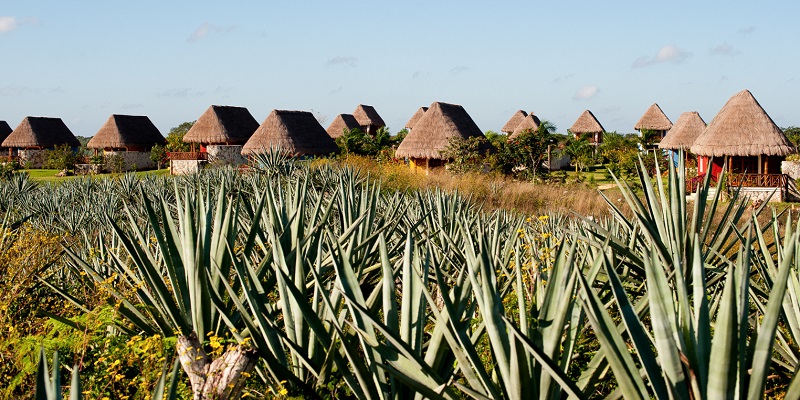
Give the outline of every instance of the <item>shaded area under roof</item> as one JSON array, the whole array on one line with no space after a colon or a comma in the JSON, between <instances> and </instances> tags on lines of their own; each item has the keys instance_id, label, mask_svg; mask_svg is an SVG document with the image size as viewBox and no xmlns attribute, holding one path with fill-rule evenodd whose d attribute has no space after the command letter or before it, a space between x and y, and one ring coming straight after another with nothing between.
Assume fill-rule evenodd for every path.
<instances>
[{"instance_id":1,"label":"shaded area under roof","mask_svg":"<svg viewBox=\"0 0 800 400\"><path fill-rule=\"evenodd\" d=\"M1 143L10 135L13 130L10 126L6 121L0 121L0 143Z\"/></svg>"}]
</instances>

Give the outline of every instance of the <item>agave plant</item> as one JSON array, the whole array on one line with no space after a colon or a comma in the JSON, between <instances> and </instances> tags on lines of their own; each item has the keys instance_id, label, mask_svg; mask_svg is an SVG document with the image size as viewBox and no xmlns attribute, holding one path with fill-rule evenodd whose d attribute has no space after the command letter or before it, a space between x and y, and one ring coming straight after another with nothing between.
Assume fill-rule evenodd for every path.
<instances>
[{"instance_id":1,"label":"agave plant","mask_svg":"<svg viewBox=\"0 0 800 400\"><path fill-rule=\"evenodd\" d=\"M712 226L710 220L720 203L718 194L708 202L708 180L696 193L695 208L691 218L687 220L684 177L672 168L666 186L657 170L655 177L657 192L647 175L640 171L640 178L644 192L644 202L624 188L623 193L637 219L627 225L629 236L627 244L595 226L589 239L600 249L596 259L603 267L607 282L600 290L581 276L581 300L603 351L600 356L610 367L619 386L616 395L628 398L728 398L741 397L758 398L762 396L789 273L796 262L795 250L799 236L788 227L779 253L780 267L772 266L772 278L778 282L765 297L764 317L760 325L751 323L750 276L754 258L753 231L761 235L759 227L750 222L747 235L740 229L746 204L735 197L724 211L719 227ZM634 266L643 273L645 294L640 296L627 278ZM610 295L624 324L616 328L611 315L604 305ZM628 351L628 346L635 348L636 358Z\"/></svg>"}]
</instances>

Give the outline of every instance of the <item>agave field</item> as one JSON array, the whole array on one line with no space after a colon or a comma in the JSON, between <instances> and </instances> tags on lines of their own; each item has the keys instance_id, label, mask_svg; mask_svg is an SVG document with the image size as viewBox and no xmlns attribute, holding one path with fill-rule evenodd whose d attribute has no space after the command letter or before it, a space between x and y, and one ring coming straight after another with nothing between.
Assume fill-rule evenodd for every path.
<instances>
[{"instance_id":1,"label":"agave field","mask_svg":"<svg viewBox=\"0 0 800 400\"><path fill-rule=\"evenodd\" d=\"M241 397L398 399L417 398L622 398L705 399L783 397L800 398L800 275L800 231L792 214L752 206L736 197L722 202L722 190L701 186L695 200L687 203L684 179L673 170L651 177L641 174L637 192L620 182L625 202L609 202L613 218L599 221L572 215L523 215L510 211L487 212L460 194L431 190L392 192L359 170L328 165L315 167L270 154L248 172L221 169L181 178L123 176L116 179L77 179L58 184L34 184L22 174L0 184L0 209L5 217L1 250L6 253L33 231L56 237L57 250L48 262L3 266L3 299L3 332L24 330L29 318L45 319L47 328L21 336L2 333L5 397L34 397L30 384L37 382L37 398L164 398L224 399ZM39 374L26 372L25 362L39 365ZM146 371L157 371L154 379L145 381Z\"/></svg>"}]
</instances>

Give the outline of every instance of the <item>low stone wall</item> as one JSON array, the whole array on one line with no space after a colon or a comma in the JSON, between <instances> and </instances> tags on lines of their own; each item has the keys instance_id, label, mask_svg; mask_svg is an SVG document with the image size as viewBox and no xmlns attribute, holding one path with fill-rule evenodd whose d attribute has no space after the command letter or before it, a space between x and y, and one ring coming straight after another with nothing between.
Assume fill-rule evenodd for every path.
<instances>
[{"instance_id":1,"label":"low stone wall","mask_svg":"<svg viewBox=\"0 0 800 400\"><path fill-rule=\"evenodd\" d=\"M19 162L22 167L27 168L43 168L44 164L44 154L45 150L25 149L18 150Z\"/></svg>"},{"instance_id":2,"label":"low stone wall","mask_svg":"<svg viewBox=\"0 0 800 400\"><path fill-rule=\"evenodd\" d=\"M187 175L196 173L200 171L206 163L206 161L200 160L170 160L170 175Z\"/></svg>"},{"instance_id":3,"label":"low stone wall","mask_svg":"<svg viewBox=\"0 0 800 400\"><path fill-rule=\"evenodd\" d=\"M752 201L766 201L769 197L769 202L781 202L785 201L782 193L779 188L771 187L742 187L740 190L740 196L744 198L748 198Z\"/></svg>"},{"instance_id":4,"label":"low stone wall","mask_svg":"<svg viewBox=\"0 0 800 400\"><path fill-rule=\"evenodd\" d=\"M793 180L797 180L800 176L800 162L794 161L781 161L781 169L782 173L789 175Z\"/></svg>"},{"instance_id":5,"label":"low stone wall","mask_svg":"<svg viewBox=\"0 0 800 400\"><path fill-rule=\"evenodd\" d=\"M155 169L156 165L150 158L150 152L118 151L104 151L104 156L106 159L104 169L108 171L114 171L115 167L113 158L118 156L122 158L123 164L122 171L143 170Z\"/></svg>"},{"instance_id":6,"label":"low stone wall","mask_svg":"<svg viewBox=\"0 0 800 400\"><path fill-rule=\"evenodd\" d=\"M247 163L247 159L241 155L243 145L209 145L207 147L208 159L209 163L223 165L228 165L239 166Z\"/></svg>"}]
</instances>

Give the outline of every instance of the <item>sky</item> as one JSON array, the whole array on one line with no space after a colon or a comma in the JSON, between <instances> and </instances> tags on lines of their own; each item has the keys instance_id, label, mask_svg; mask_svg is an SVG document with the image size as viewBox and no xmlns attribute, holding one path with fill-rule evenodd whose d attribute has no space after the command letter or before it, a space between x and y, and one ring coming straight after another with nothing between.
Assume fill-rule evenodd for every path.
<instances>
[{"instance_id":1,"label":"sky","mask_svg":"<svg viewBox=\"0 0 800 400\"><path fill-rule=\"evenodd\" d=\"M272 109L311 110L326 128L339 113L352 113L359 103L373 105L395 134L419 107L439 101L463 105L482 131L498 131L518 108L554 123L563 134L586 108L592 111L607 131L629 132L648 107L656 102L674 123L683 111L697 111L708 123L733 94L748 88L779 127L800 126L800 23L800 1L607 1L603 2L553 1L311 1L230 0L226 1L5 1L0 10L0 118L15 128L25 116L59 116L78 136L92 136L112 114L148 115L163 134L183 122L195 120L212 104L246 107L260 123Z\"/></svg>"}]
</instances>

